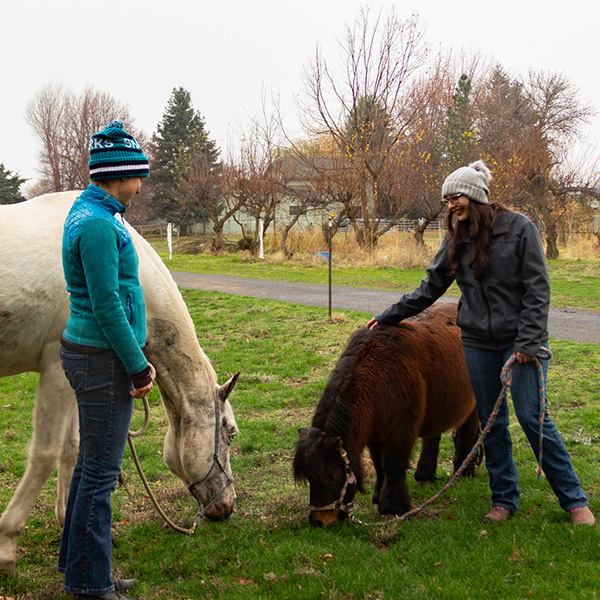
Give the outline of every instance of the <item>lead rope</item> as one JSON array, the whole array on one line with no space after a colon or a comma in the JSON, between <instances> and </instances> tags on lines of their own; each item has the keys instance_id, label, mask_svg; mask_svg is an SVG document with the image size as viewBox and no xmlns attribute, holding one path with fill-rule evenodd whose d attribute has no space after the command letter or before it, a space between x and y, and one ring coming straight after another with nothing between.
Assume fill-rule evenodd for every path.
<instances>
[{"instance_id":1,"label":"lead rope","mask_svg":"<svg viewBox=\"0 0 600 600\"><path fill-rule=\"evenodd\" d=\"M417 515L445 493L455 484L464 471L472 461L478 452L496 419L502 403L506 400L508 389L512 384L512 377L514 365L517 359L517 354L513 353L503 367L500 378L502 383L502 389L486 425L472 449L448 483L434 495L418 507L404 514L382 522L374 523L364 523L354 516L351 504L349 508L349 513L352 523L366 526L381 527L403 521ZM540 360L550 360L552 354L549 349L541 347L534 360L538 373L540 404L539 432L538 467L538 481L542 475L542 463L543 423L545 414L546 398L546 391L543 370Z\"/></svg>"},{"instance_id":2,"label":"lead rope","mask_svg":"<svg viewBox=\"0 0 600 600\"><path fill-rule=\"evenodd\" d=\"M130 448L134 462L144 486L155 508L167 525L177 532L189 535L193 535L197 527L197 520L192 528L188 529L180 527L170 520L160 505L149 485L144 473L135 448L133 438L140 436L145 432L149 423L150 413L150 409L147 397L143 397L144 411L144 422L141 428L136 431L129 431L128 436L128 444ZM152 381L156 376L156 371L150 363Z\"/></svg>"}]
</instances>

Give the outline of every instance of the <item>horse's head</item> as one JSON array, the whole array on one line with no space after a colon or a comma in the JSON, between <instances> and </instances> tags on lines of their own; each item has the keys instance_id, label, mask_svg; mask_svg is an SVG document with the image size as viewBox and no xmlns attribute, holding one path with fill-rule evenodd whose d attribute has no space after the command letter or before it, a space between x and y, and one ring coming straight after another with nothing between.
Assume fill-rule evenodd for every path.
<instances>
[{"instance_id":1,"label":"horse's head","mask_svg":"<svg viewBox=\"0 0 600 600\"><path fill-rule=\"evenodd\" d=\"M336 521L345 519L349 513L351 503L357 489L361 492L360 473L358 477L354 474L340 437L328 435L320 429L313 427L309 430L304 428L299 429L299 439L297 443L293 464L294 474L296 481L308 481L310 488L310 502L309 523L314 526L327 526Z\"/></svg>"},{"instance_id":2,"label":"horse's head","mask_svg":"<svg viewBox=\"0 0 600 600\"><path fill-rule=\"evenodd\" d=\"M238 377L239 372L223 386L217 385L214 394L214 412L192 406L185 407L184 414L167 411L171 423L164 442L164 458L168 468L186 484L190 492L199 503L201 514L214 521L228 518L233 511L236 498L230 461L230 446L238 431L236 421L228 397L234 387Z\"/></svg>"},{"instance_id":3,"label":"horse's head","mask_svg":"<svg viewBox=\"0 0 600 600\"><path fill-rule=\"evenodd\" d=\"M143 351L156 369L156 380L169 422L164 444L164 460L171 472L181 479L199 503L204 515L211 520L219 520L229 517L233 510L236 497L230 463L230 445L238 430L228 398L234 388L239 373L222 386L218 384L216 374L209 360L199 345L192 320L177 288L167 271L161 279L155 272L165 268L160 261L147 251L143 262L148 271L144 287L148 319L148 340Z\"/></svg>"}]
</instances>

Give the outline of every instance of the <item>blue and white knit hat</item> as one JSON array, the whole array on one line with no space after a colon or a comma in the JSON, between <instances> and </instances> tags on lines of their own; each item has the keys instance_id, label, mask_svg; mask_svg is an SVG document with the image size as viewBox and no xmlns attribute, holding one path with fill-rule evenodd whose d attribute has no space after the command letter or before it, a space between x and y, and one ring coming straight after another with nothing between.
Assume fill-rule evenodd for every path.
<instances>
[{"instance_id":1,"label":"blue and white knit hat","mask_svg":"<svg viewBox=\"0 0 600 600\"><path fill-rule=\"evenodd\" d=\"M149 177L149 162L135 138L124 130L122 121L115 120L109 123L105 129L93 135L90 142L90 158L89 162L90 174L90 179L94 181L111 179L136 177L145 178Z\"/></svg>"},{"instance_id":2,"label":"blue and white knit hat","mask_svg":"<svg viewBox=\"0 0 600 600\"><path fill-rule=\"evenodd\" d=\"M481 159L469 165L458 169L447 177L442 186L442 198L457 194L463 194L473 201L484 204L488 204L489 189L488 184L492 179L492 175L490 170Z\"/></svg>"}]
</instances>

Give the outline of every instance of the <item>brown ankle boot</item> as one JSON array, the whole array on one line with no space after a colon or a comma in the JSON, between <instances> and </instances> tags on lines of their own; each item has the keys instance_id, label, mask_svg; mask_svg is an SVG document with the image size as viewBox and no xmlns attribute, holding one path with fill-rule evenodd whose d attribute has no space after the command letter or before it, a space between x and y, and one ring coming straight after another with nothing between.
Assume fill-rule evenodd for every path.
<instances>
[{"instance_id":1,"label":"brown ankle boot","mask_svg":"<svg viewBox=\"0 0 600 600\"><path fill-rule=\"evenodd\" d=\"M484 518L484 520L496 522L505 522L513 515L512 511L502 507L493 507Z\"/></svg>"},{"instance_id":2,"label":"brown ankle boot","mask_svg":"<svg viewBox=\"0 0 600 600\"><path fill-rule=\"evenodd\" d=\"M589 526L595 526L595 517L587 506L576 508L570 511L571 520L574 525Z\"/></svg>"}]
</instances>

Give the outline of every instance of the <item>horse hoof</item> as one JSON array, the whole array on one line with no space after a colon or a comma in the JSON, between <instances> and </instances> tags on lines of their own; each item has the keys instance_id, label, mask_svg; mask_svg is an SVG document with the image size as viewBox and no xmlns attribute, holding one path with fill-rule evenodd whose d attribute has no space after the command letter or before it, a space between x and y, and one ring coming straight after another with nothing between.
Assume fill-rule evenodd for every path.
<instances>
[{"instance_id":1,"label":"horse hoof","mask_svg":"<svg viewBox=\"0 0 600 600\"><path fill-rule=\"evenodd\" d=\"M12 560L0 560L0 575L16 575L16 562Z\"/></svg>"}]
</instances>

